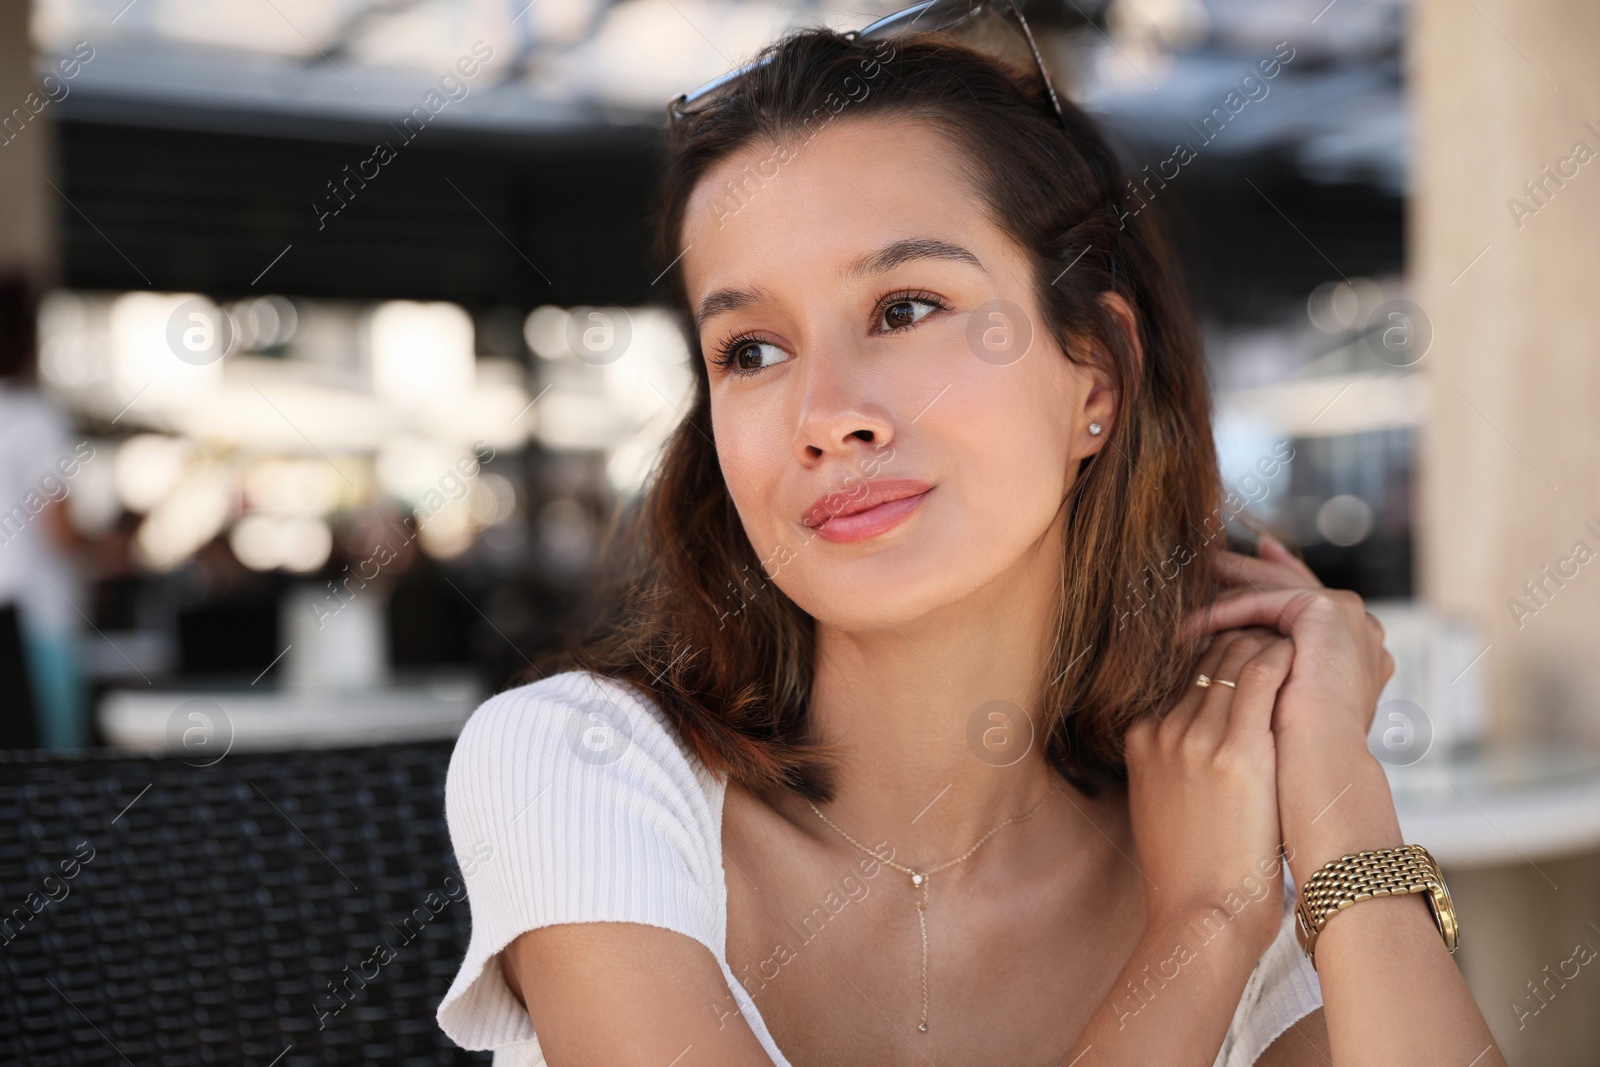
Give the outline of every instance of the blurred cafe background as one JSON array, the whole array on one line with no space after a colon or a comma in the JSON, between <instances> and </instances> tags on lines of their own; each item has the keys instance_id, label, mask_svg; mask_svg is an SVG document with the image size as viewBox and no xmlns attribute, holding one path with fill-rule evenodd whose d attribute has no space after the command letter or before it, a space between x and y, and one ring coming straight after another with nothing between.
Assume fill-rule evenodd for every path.
<instances>
[{"instance_id":1,"label":"blurred cafe background","mask_svg":"<svg viewBox=\"0 0 1600 1067\"><path fill-rule=\"evenodd\" d=\"M602 539L628 514L690 389L684 342L665 313L646 241L666 103L800 22L856 27L901 5L887 0L0 0L0 1001L0 1060L10 1063L487 1063L452 1047L432 1021L468 929L440 807L450 742L472 709L594 616ZM1225 480L1244 508L1287 534L1326 582L1361 592L1386 624L1398 665L1369 739L1388 770L1407 839L1428 844L1445 867L1465 932L1457 959L1512 1064L1593 1065L1600 1037L1600 736L1600 510L1600 166L1600 8L1584 0L1029 0L1025 9L1063 86L1103 122L1175 238L1203 319Z\"/></svg>"}]
</instances>

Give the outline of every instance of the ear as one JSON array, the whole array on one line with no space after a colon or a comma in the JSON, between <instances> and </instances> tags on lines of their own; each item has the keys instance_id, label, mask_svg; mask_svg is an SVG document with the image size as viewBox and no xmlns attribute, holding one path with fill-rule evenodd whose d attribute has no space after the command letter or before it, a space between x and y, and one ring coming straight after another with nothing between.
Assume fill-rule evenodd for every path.
<instances>
[{"instance_id":1,"label":"ear","mask_svg":"<svg viewBox=\"0 0 1600 1067\"><path fill-rule=\"evenodd\" d=\"M1082 421L1076 440L1081 449L1080 456L1095 455L1109 438L1116 418L1120 413L1120 399L1111 374L1109 353L1100 350L1087 353L1087 358L1072 365L1078 380L1078 408ZM1143 356L1136 315L1126 299L1114 291L1107 291L1099 295L1100 303L1111 316L1133 350L1136 366L1142 364ZM1102 427L1098 434L1090 433L1089 426L1093 423Z\"/></svg>"}]
</instances>

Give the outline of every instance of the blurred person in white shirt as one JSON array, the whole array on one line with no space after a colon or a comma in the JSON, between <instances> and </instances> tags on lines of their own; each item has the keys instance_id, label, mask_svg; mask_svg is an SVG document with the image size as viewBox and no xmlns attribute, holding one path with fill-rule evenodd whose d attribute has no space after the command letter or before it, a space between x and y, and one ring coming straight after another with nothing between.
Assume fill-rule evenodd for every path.
<instances>
[{"instance_id":1,"label":"blurred person in white shirt","mask_svg":"<svg viewBox=\"0 0 1600 1067\"><path fill-rule=\"evenodd\" d=\"M74 473L93 457L93 446L74 435L70 419L35 386L37 294L27 275L15 270L0 274L0 606L14 605L18 611L41 748L61 750L89 744L86 687L78 639L88 607L85 589L68 549L74 538L64 505Z\"/></svg>"}]
</instances>

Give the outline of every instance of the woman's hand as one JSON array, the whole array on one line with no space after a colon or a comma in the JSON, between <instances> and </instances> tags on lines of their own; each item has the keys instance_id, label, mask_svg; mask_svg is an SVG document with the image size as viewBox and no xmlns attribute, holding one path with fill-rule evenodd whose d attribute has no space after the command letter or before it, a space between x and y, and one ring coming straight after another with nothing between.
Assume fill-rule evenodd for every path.
<instances>
[{"instance_id":1,"label":"woman's hand","mask_svg":"<svg viewBox=\"0 0 1600 1067\"><path fill-rule=\"evenodd\" d=\"M1364 751L1379 695L1394 671L1394 661L1383 645L1384 630L1378 620L1366 611L1363 599L1353 592L1327 589L1305 565L1276 540L1262 536L1260 558L1224 551L1218 558L1219 571L1228 588L1195 625L1212 632L1244 626L1269 626L1294 639L1297 652L1272 725L1280 739L1314 735L1320 743L1335 742L1342 752L1357 747Z\"/></svg>"},{"instance_id":2,"label":"woman's hand","mask_svg":"<svg viewBox=\"0 0 1600 1067\"><path fill-rule=\"evenodd\" d=\"M1165 716L1140 718L1125 733L1129 809L1136 863L1145 880L1146 927L1108 993L1063 1059L1076 1064L1090 1053L1096 1064L1211 1064L1251 975L1283 923L1280 841L1271 722L1275 698L1293 660L1292 644L1268 629L1255 628L1220 633L1201 657L1196 672L1236 685L1190 686Z\"/></svg>"},{"instance_id":3,"label":"woman's hand","mask_svg":"<svg viewBox=\"0 0 1600 1067\"><path fill-rule=\"evenodd\" d=\"M1325 589L1308 568L1277 541L1262 537L1260 558L1222 552L1218 568L1229 588L1194 624L1205 631L1250 625L1270 626L1294 639L1294 660L1272 716L1279 788L1278 807L1291 870L1298 884L1325 861L1350 851L1399 845L1399 830L1383 771L1366 744L1379 695L1394 671L1394 661L1383 645L1383 629L1354 592Z\"/></svg>"},{"instance_id":4,"label":"woman's hand","mask_svg":"<svg viewBox=\"0 0 1600 1067\"><path fill-rule=\"evenodd\" d=\"M1262 534L1258 540L1258 556L1251 556L1227 550L1218 554L1218 571L1223 584L1229 587L1286 588L1297 587L1326 588L1309 567L1280 542L1268 535Z\"/></svg>"},{"instance_id":5,"label":"woman's hand","mask_svg":"<svg viewBox=\"0 0 1600 1067\"><path fill-rule=\"evenodd\" d=\"M1162 719L1142 718L1126 732L1131 824L1146 879L1148 925L1209 925L1212 937L1223 924L1241 932L1232 942L1250 968L1272 941L1282 922L1280 840L1276 776L1277 760L1271 723L1274 705L1293 659L1293 645L1269 630L1256 628L1220 633L1202 657L1197 672L1236 684L1194 685Z\"/></svg>"}]
</instances>

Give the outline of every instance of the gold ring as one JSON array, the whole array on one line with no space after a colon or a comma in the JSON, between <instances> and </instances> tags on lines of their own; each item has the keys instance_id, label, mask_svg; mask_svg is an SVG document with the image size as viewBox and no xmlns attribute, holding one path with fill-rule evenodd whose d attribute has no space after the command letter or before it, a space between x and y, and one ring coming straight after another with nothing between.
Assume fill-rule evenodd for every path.
<instances>
[{"instance_id":1,"label":"gold ring","mask_svg":"<svg viewBox=\"0 0 1600 1067\"><path fill-rule=\"evenodd\" d=\"M1237 682L1221 679L1214 679L1214 684L1223 685L1232 688L1237 688Z\"/></svg>"},{"instance_id":2,"label":"gold ring","mask_svg":"<svg viewBox=\"0 0 1600 1067\"><path fill-rule=\"evenodd\" d=\"M1208 687L1213 684L1213 680L1205 674L1201 673L1196 680L1195 684L1200 687Z\"/></svg>"}]
</instances>

